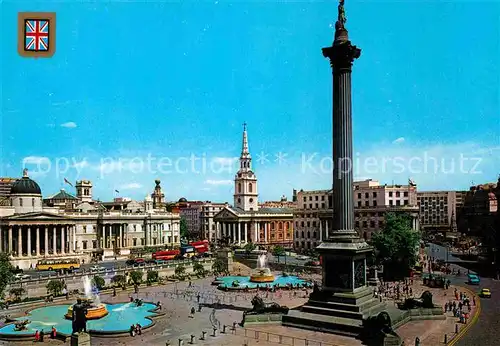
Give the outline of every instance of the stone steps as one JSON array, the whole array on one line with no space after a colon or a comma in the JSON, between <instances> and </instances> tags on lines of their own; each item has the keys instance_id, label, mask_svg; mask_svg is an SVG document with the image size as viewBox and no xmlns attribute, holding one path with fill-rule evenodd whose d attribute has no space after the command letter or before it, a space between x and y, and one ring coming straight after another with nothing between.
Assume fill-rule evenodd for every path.
<instances>
[{"instance_id":1,"label":"stone steps","mask_svg":"<svg viewBox=\"0 0 500 346\"><path fill-rule=\"evenodd\" d=\"M358 336L361 332L363 328L363 324L361 320L348 318L330 316L298 311L290 311L288 315L283 315L282 325L292 327L322 332L331 333L347 336L354 337Z\"/></svg>"},{"instance_id":2,"label":"stone steps","mask_svg":"<svg viewBox=\"0 0 500 346\"><path fill-rule=\"evenodd\" d=\"M378 299L371 299L364 302L359 305L355 305L344 303L335 302L327 301L321 301L309 300L306 305L308 306L323 307L332 309L337 310L357 312L361 312L368 309L372 308L380 303Z\"/></svg>"}]
</instances>

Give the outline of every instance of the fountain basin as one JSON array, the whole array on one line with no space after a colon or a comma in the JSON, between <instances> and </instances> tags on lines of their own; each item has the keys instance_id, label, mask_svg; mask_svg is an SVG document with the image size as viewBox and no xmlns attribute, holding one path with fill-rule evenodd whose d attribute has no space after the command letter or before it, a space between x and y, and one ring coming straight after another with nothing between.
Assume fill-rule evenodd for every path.
<instances>
[{"instance_id":1,"label":"fountain basin","mask_svg":"<svg viewBox=\"0 0 500 346\"><path fill-rule=\"evenodd\" d=\"M130 302L126 303L110 304L103 303L108 312L104 317L87 321L87 330L92 335L106 336L107 335L114 336L129 335L129 328L131 324L139 323L144 330L154 325L154 318L162 315L156 312L157 308L155 304L149 302L145 302L140 306ZM0 328L0 340L8 340L10 341L32 339L36 331L44 331L47 335L53 326L57 329L57 333L62 337L69 337L72 332L72 321L64 317L71 305L54 305L34 309L28 312L28 316L16 318L16 320L30 320L26 330L20 331L15 331L15 323L10 323Z\"/></svg>"},{"instance_id":2,"label":"fountain basin","mask_svg":"<svg viewBox=\"0 0 500 346\"><path fill-rule=\"evenodd\" d=\"M269 287L274 287L286 289L292 288L305 287L312 287L312 284L295 276L282 276L278 275L274 277L274 281L264 282L252 282L250 276L233 276L217 277L213 284L217 285L218 289L226 291L238 291L242 290L265 289Z\"/></svg>"}]
</instances>

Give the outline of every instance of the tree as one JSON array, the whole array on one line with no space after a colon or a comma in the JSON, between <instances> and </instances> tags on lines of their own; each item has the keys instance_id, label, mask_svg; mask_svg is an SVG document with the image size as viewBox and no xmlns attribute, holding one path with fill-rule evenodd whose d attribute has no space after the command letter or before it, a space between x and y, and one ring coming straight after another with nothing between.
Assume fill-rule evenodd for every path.
<instances>
[{"instance_id":1,"label":"tree","mask_svg":"<svg viewBox=\"0 0 500 346\"><path fill-rule=\"evenodd\" d=\"M186 219L183 217L181 217L180 222L180 234L181 238L187 238L188 236L188 225Z\"/></svg>"},{"instance_id":2,"label":"tree","mask_svg":"<svg viewBox=\"0 0 500 346\"><path fill-rule=\"evenodd\" d=\"M420 233L412 229L411 224L411 216L407 214L403 214L387 213L385 220L385 226L383 230L375 234L372 238L372 243L375 249L375 257L377 264L384 264L384 276L387 278L401 278L407 276L416 263L418 256L417 251L420 241Z\"/></svg>"},{"instance_id":3,"label":"tree","mask_svg":"<svg viewBox=\"0 0 500 346\"><path fill-rule=\"evenodd\" d=\"M186 270L184 266L181 264L176 267L174 272L176 276L182 276L184 275Z\"/></svg>"},{"instance_id":4,"label":"tree","mask_svg":"<svg viewBox=\"0 0 500 346\"><path fill-rule=\"evenodd\" d=\"M244 247L245 252L247 256L247 258L249 254L256 249L256 245L252 242L248 242L250 243L247 243Z\"/></svg>"},{"instance_id":5,"label":"tree","mask_svg":"<svg viewBox=\"0 0 500 346\"><path fill-rule=\"evenodd\" d=\"M52 280L48 282L46 287L48 292L49 293L55 296L58 296L62 294L62 289L63 291L64 286L63 282L59 280Z\"/></svg>"},{"instance_id":6,"label":"tree","mask_svg":"<svg viewBox=\"0 0 500 346\"><path fill-rule=\"evenodd\" d=\"M9 260L9 254L5 252L1 252L0 255L0 297L3 297L4 295L5 290L8 285L13 282L14 278L13 269L14 269L12 265Z\"/></svg>"},{"instance_id":7,"label":"tree","mask_svg":"<svg viewBox=\"0 0 500 346\"><path fill-rule=\"evenodd\" d=\"M158 271L150 270L148 271L147 272L146 279L149 284L154 283L152 282L157 282L159 277Z\"/></svg>"},{"instance_id":8,"label":"tree","mask_svg":"<svg viewBox=\"0 0 500 346\"><path fill-rule=\"evenodd\" d=\"M204 266L199 262L195 262L193 265L193 270L196 275L200 276L204 276L205 272Z\"/></svg>"},{"instance_id":9,"label":"tree","mask_svg":"<svg viewBox=\"0 0 500 346\"><path fill-rule=\"evenodd\" d=\"M277 257L279 263L280 256L284 256L285 255L285 251L284 247L278 245L274 247L272 251L273 256Z\"/></svg>"},{"instance_id":10,"label":"tree","mask_svg":"<svg viewBox=\"0 0 500 346\"><path fill-rule=\"evenodd\" d=\"M126 285L126 277L123 275L115 275L111 280L111 281L114 285L119 287L125 285Z\"/></svg>"},{"instance_id":11,"label":"tree","mask_svg":"<svg viewBox=\"0 0 500 346\"><path fill-rule=\"evenodd\" d=\"M129 273L129 275L130 279L134 285L138 285L142 283L143 276L143 272L141 271L133 271Z\"/></svg>"},{"instance_id":12,"label":"tree","mask_svg":"<svg viewBox=\"0 0 500 346\"><path fill-rule=\"evenodd\" d=\"M15 301L20 301L22 296L22 295L26 293L26 291L24 288L20 287L16 288L14 288L10 289L9 293L13 296Z\"/></svg>"},{"instance_id":13,"label":"tree","mask_svg":"<svg viewBox=\"0 0 500 346\"><path fill-rule=\"evenodd\" d=\"M92 280L92 282L93 286L97 288L99 290L103 289L105 285L105 279L102 277L98 275L95 275Z\"/></svg>"},{"instance_id":14,"label":"tree","mask_svg":"<svg viewBox=\"0 0 500 346\"><path fill-rule=\"evenodd\" d=\"M224 272L226 268L224 261L221 258L217 257L216 257L212 265L212 269L215 274L219 274Z\"/></svg>"}]
</instances>

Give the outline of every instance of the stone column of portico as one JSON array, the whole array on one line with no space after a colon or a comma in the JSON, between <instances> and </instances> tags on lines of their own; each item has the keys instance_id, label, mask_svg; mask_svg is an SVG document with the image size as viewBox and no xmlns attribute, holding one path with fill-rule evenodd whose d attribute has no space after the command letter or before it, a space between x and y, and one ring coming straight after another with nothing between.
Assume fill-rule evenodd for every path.
<instances>
[{"instance_id":1,"label":"stone column of portico","mask_svg":"<svg viewBox=\"0 0 500 346\"><path fill-rule=\"evenodd\" d=\"M108 248L112 248L112 238L113 224L109 224L108 242Z\"/></svg>"},{"instance_id":2,"label":"stone column of portico","mask_svg":"<svg viewBox=\"0 0 500 346\"><path fill-rule=\"evenodd\" d=\"M57 254L57 248L56 233L57 233L56 230L56 226L53 226L53 253L54 255Z\"/></svg>"},{"instance_id":3,"label":"stone column of portico","mask_svg":"<svg viewBox=\"0 0 500 346\"><path fill-rule=\"evenodd\" d=\"M27 254L29 258L32 255L31 250L31 227L28 226L27 231Z\"/></svg>"},{"instance_id":4,"label":"stone column of portico","mask_svg":"<svg viewBox=\"0 0 500 346\"><path fill-rule=\"evenodd\" d=\"M73 226L70 226L71 237L70 252L70 253L74 253L72 252L76 251L76 225L71 225Z\"/></svg>"},{"instance_id":5,"label":"stone column of portico","mask_svg":"<svg viewBox=\"0 0 500 346\"><path fill-rule=\"evenodd\" d=\"M66 238L65 234L66 228L68 226L64 225L62 226L61 227L61 254L65 254L66 242Z\"/></svg>"},{"instance_id":6,"label":"stone column of portico","mask_svg":"<svg viewBox=\"0 0 500 346\"><path fill-rule=\"evenodd\" d=\"M44 256L47 256L49 252L49 241L48 234L49 230L48 226L44 226Z\"/></svg>"},{"instance_id":7,"label":"stone column of portico","mask_svg":"<svg viewBox=\"0 0 500 346\"><path fill-rule=\"evenodd\" d=\"M237 225L237 240L238 244L241 244L241 222L238 222Z\"/></svg>"},{"instance_id":8,"label":"stone column of portico","mask_svg":"<svg viewBox=\"0 0 500 346\"><path fill-rule=\"evenodd\" d=\"M123 247L123 224L120 224L119 227L119 246L120 248Z\"/></svg>"},{"instance_id":9,"label":"stone column of portico","mask_svg":"<svg viewBox=\"0 0 500 346\"><path fill-rule=\"evenodd\" d=\"M265 222L264 225L264 243L267 244L268 242L268 222Z\"/></svg>"},{"instance_id":10,"label":"stone column of portico","mask_svg":"<svg viewBox=\"0 0 500 346\"><path fill-rule=\"evenodd\" d=\"M329 239L329 224L328 220L325 220L325 238L328 239Z\"/></svg>"},{"instance_id":11,"label":"stone column of portico","mask_svg":"<svg viewBox=\"0 0 500 346\"><path fill-rule=\"evenodd\" d=\"M36 246L35 244L36 248L35 250L36 252L36 256L39 256L40 254L40 239L39 226L37 226L36 229Z\"/></svg>"},{"instance_id":12,"label":"stone column of portico","mask_svg":"<svg viewBox=\"0 0 500 346\"><path fill-rule=\"evenodd\" d=\"M246 221L243 225L244 239L245 243L248 243L248 228L249 225Z\"/></svg>"},{"instance_id":13,"label":"stone column of portico","mask_svg":"<svg viewBox=\"0 0 500 346\"><path fill-rule=\"evenodd\" d=\"M18 257L19 257L23 255L22 250L22 227L20 226L18 226Z\"/></svg>"},{"instance_id":14,"label":"stone column of portico","mask_svg":"<svg viewBox=\"0 0 500 346\"><path fill-rule=\"evenodd\" d=\"M320 228L319 233L320 231L320 242L324 241L323 240L323 220L320 220L319 222Z\"/></svg>"},{"instance_id":15,"label":"stone column of portico","mask_svg":"<svg viewBox=\"0 0 500 346\"><path fill-rule=\"evenodd\" d=\"M12 232L13 232L12 226L9 226L8 233L8 252L11 253L12 253L13 249L13 236Z\"/></svg>"}]
</instances>

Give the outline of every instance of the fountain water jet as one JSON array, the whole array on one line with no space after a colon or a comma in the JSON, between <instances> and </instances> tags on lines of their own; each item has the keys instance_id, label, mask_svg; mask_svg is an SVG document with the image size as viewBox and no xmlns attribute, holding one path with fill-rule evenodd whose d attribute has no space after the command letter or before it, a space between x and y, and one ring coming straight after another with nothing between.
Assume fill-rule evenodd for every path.
<instances>
[{"instance_id":1,"label":"fountain water jet","mask_svg":"<svg viewBox=\"0 0 500 346\"><path fill-rule=\"evenodd\" d=\"M87 320L99 319L109 314L108 313L106 305L101 303L98 294L93 294L92 289L92 284L90 279L87 275L82 277L83 283L84 295L77 298L82 301L82 304L84 304L87 310L86 316ZM70 306L65 316L68 319L72 319L73 315L73 306Z\"/></svg>"}]
</instances>

